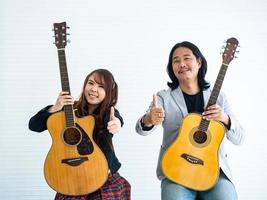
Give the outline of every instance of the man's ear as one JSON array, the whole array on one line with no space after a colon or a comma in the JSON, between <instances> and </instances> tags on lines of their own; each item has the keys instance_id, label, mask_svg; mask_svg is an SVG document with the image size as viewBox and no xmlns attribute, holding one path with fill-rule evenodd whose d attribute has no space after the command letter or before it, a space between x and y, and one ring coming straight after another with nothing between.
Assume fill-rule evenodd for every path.
<instances>
[{"instance_id":1,"label":"man's ear","mask_svg":"<svg viewBox=\"0 0 267 200\"><path fill-rule=\"evenodd\" d=\"M202 61L200 57L198 60L197 58L198 65L199 63L199 69L201 67L202 63Z\"/></svg>"}]
</instances>

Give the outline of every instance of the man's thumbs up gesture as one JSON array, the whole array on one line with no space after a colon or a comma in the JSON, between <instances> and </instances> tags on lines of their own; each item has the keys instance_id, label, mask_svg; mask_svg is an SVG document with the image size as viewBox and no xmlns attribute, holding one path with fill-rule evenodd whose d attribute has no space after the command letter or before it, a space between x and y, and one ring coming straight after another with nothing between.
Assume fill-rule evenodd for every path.
<instances>
[{"instance_id":1,"label":"man's thumbs up gesture","mask_svg":"<svg viewBox=\"0 0 267 200\"><path fill-rule=\"evenodd\" d=\"M110 120L107 125L107 128L109 132L113 134L118 133L121 128L121 123L119 119L115 116L115 111L114 107L111 107L110 112Z\"/></svg>"},{"instance_id":2,"label":"man's thumbs up gesture","mask_svg":"<svg viewBox=\"0 0 267 200\"><path fill-rule=\"evenodd\" d=\"M157 97L154 93L153 98L153 100L151 104L150 111L150 112L146 114L143 120L144 125L147 126L158 125L162 123L164 119L165 115L163 108L159 107L158 108L157 101Z\"/></svg>"}]
</instances>

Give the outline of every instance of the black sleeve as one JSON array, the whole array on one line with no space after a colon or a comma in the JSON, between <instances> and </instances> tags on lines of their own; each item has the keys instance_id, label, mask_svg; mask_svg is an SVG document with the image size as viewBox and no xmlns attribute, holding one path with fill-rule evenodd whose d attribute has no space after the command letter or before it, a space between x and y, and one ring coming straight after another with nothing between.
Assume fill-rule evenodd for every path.
<instances>
[{"instance_id":1,"label":"black sleeve","mask_svg":"<svg viewBox=\"0 0 267 200\"><path fill-rule=\"evenodd\" d=\"M29 120L28 126L30 130L37 132L41 132L45 130L47 130L47 120L52 113L49 113L48 110L52 105L49 105L42 109Z\"/></svg>"},{"instance_id":2,"label":"black sleeve","mask_svg":"<svg viewBox=\"0 0 267 200\"><path fill-rule=\"evenodd\" d=\"M229 116L229 124L227 125L224 123L223 122L224 126L228 129L226 130L230 130L231 126L231 120Z\"/></svg>"},{"instance_id":3,"label":"black sleeve","mask_svg":"<svg viewBox=\"0 0 267 200\"><path fill-rule=\"evenodd\" d=\"M118 110L115 109L115 116L119 119L121 123L121 128L124 124L124 123L123 119Z\"/></svg>"},{"instance_id":4,"label":"black sleeve","mask_svg":"<svg viewBox=\"0 0 267 200\"><path fill-rule=\"evenodd\" d=\"M153 130L151 129L155 126L153 125L148 127L147 128L143 122L143 116L140 121L141 126L143 131L148 131Z\"/></svg>"}]
</instances>

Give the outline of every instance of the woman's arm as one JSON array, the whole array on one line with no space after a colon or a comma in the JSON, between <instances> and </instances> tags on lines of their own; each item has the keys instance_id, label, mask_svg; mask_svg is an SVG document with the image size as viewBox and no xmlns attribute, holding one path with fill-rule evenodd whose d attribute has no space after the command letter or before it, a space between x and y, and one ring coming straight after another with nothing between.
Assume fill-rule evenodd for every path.
<instances>
[{"instance_id":1,"label":"woman's arm","mask_svg":"<svg viewBox=\"0 0 267 200\"><path fill-rule=\"evenodd\" d=\"M61 111L64 105L73 105L74 101L72 96L67 92L61 91L58 96L55 104L54 105L50 105L46 107L41 110L35 115L30 119L28 126L30 130L37 132L41 132L45 130L47 130L47 120L49 116L53 113L60 111Z\"/></svg>"},{"instance_id":2,"label":"woman's arm","mask_svg":"<svg viewBox=\"0 0 267 200\"><path fill-rule=\"evenodd\" d=\"M41 132L45 130L47 130L47 120L52 113L48 112L48 111L52 106L53 105L49 105L42 109L29 120L28 126L30 130L37 132Z\"/></svg>"}]
</instances>

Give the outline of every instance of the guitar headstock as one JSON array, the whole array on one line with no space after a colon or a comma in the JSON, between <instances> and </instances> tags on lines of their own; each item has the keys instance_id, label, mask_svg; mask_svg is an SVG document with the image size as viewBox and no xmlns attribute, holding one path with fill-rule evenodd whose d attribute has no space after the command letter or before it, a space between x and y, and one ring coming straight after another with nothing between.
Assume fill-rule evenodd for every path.
<instances>
[{"instance_id":1,"label":"guitar headstock","mask_svg":"<svg viewBox=\"0 0 267 200\"><path fill-rule=\"evenodd\" d=\"M55 43L54 43L58 49L65 48L65 47L67 44L67 35L68 35L66 30L68 30L66 29L70 27L67 27L66 22L61 22L63 23L55 23L53 24L54 28L53 30L54 30Z\"/></svg>"},{"instance_id":2,"label":"guitar headstock","mask_svg":"<svg viewBox=\"0 0 267 200\"><path fill-rule=\"evenodd\" d=\"M236 56L234 56L236 52L236 48L237 48L239 43L237 39L235 38L229 38L226 42L225 50L224 50L223 54L222 58L223 56L223 64L224 64L228 65L233 59Z\"/></svg>"}]
</instances>

